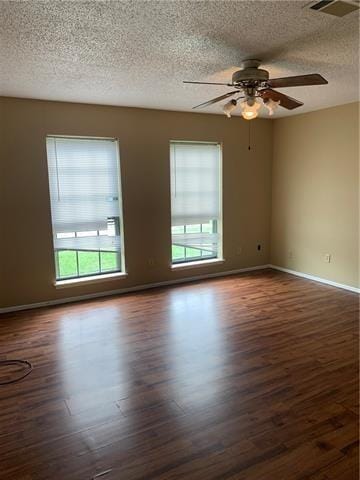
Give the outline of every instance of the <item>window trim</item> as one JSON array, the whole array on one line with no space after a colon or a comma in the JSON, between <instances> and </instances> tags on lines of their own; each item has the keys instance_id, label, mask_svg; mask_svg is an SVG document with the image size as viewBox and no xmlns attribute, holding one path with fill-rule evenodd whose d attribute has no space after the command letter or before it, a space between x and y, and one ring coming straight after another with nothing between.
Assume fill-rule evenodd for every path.
<instances>
[{"instance_id":1,"label":"window trim","mask_svg":"<svg viewBox=\"0 0 360 480\"><path fill-rule=\"evenodd\" d=\"M210 266L214 264L221 264L225 262L225 260L226 259L217 257L218 258L211 258L213 259L191 261L179 263L171 263L170 266L171 270L179 270L195 268L204 266Z\"/></svg>"},{"instance_id":2,"label":"window trim","mask_svg":"<svg viewBox=\"0 0 360 480\"><path fill-rule=\"evenodd\" d=\"M85 284L100 283L105 281L114 280L125 279L129 274L125 272L112 272L107 274L101 274L74 278L61 280L55 280L53 284L54 284L55 288L62 288L80 286Z\"/></svg>"}]
</instances>

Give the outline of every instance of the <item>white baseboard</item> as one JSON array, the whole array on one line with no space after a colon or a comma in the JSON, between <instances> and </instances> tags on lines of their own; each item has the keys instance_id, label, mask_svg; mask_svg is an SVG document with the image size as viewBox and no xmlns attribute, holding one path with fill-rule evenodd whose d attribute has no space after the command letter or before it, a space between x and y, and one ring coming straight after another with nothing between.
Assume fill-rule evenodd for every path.
<instances>
[{"instance_id":1,"label":"white baseboard","mask_svg":"<svg viewBox=\"0 0 360 480\"><path fill-rule=\"evenodd\" d=\"M292 270L275 265L270 264L268 267L277 270L297 276L325 284L335 287L343 289L356 293L360 293L360 288L353 287L348 285L342 284L329 280L319 277L300 272Z\"/></svg>"},{"instance_id":2,"label":"white baseboard","mask_svg":"<svg viewBox=\"0 0 360 480\"><path fill-rule=\"evenodd\" d=\"M271 264L266 264L257 266L233 270L229 271L212 273L153 283L113 290L89 294L46 301L23 305L9 306L11 307L0 308L0 314L9 313L17 311L32 309L63 304L104 297L117 295L156 288L160 287L192 282L206 279L234 275L269 268L325 284L350 291L356 293L360 293L360 288L354 287L318 277Z\"/></svg>"},{"instance_id":3,"label":"white baseboard","mask_svg":"<svg viewBox=\"0 0 360 480\"><path fill-rule=\"evenodd\" d=\"M82 295L46 301L24 305L19 305L2 308L0 308L0 314L9 313L17 311L32 309L63 304L104 297L150 289L160 287L192 282L205 279L239 274L269 268L269 264L256 266L222 272L219 272L188 277L147 284L119 289Z\"/></svg>"}]
</instances>

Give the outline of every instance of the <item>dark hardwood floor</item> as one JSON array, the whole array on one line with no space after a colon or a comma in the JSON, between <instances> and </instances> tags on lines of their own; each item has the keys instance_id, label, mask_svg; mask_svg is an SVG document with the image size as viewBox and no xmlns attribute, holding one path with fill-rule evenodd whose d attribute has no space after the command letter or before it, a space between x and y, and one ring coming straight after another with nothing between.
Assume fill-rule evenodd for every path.
<instances>
[{"instance_id":1,"label":"dark hardwood floor","mask_svg":"<svg viewBox=\"0 0 360 480\"><path fill-rule=\"evenodd\" d=\"M359 302L356 294L270 270L63 306L3 315L0 320L0 358L25 358L33 363L34 371L20 383L0 387L0 478L8 480L91 480L187 479L194 480L354 480L358 479L358 376L357 367ZM9 372L2 368L0 373L2 380Z\"/></svg>"}]
</instances>

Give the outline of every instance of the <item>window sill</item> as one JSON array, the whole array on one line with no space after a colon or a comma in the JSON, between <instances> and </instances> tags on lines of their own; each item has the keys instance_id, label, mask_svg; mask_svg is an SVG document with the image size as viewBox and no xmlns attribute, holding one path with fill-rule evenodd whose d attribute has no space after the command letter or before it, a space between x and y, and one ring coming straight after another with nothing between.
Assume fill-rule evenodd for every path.
<instances>
[{"instance_id":1,"label":"window sill","mask_svg":"<svg viewBox=\"0 0 360 480\"><path fill-rule=\"evenodd\" d=\"M213 259L198 261L188 262L173 264L171 265L171 269L174 270L178 270L195 268L203 266L208 266L216 264L220 264L225 262L225 260L220 258L215 258L217 259Z\"/></svg>"},{"instance_id":2,"label":"window sill","mask_svg":"<svg viewBox=\"0 0 360 480\"><path fill-rule=\"evenodd\" d=\"M104 281L121 279L127 277L127 273L121 272L111 273L107 274L90 276L84 277L65 280L57 280L54 284L56 288L64 288L69 287L80 286L85 284L100 283Z\"/></svg>"}]
</instances>

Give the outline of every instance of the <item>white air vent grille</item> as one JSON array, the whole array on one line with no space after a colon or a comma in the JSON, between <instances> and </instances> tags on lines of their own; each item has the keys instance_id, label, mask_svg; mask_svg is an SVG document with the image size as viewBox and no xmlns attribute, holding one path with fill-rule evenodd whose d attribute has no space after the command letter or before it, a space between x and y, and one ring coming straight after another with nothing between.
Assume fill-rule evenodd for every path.
<instances>
[{"instance_id":1,"label":"white air vent grille","mask_svg":"<svg viewBox=\"0 0 360 480\"><path fill-rule=\"evenodd\" d=\"M359 10L360 4L359 6L359 1L349 0L321 0L319 1L313 2L309 5L307 5L307 8L316 11L329 14L338 17L342 17L355 11Z\"/></svg>"}]
</instances>

